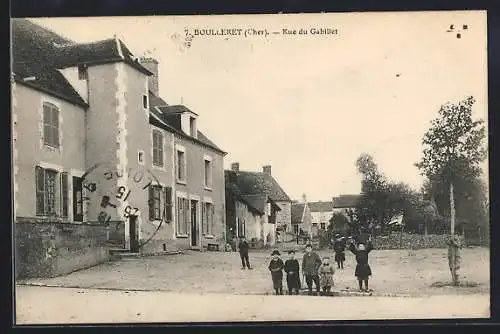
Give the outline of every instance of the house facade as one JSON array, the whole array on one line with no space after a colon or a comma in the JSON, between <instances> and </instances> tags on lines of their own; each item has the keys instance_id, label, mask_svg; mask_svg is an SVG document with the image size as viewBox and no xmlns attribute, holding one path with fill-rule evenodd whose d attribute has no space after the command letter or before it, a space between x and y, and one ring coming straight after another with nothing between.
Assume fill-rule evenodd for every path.
<instances>
[{"instance_id":1,"label":"house facade","mask_svg":"<svg viewBox=\"0 0 500 334\"><path fill-rule=\"evenodd\" d=\"M249 240L253 239L265 246L272 246L277 242L276 234L278 225L286 225L291 226L291 200L272 176L270 166L264 166L262 172L255 172L241 171L239 168L239 163L233 163L230 170L225 170L226 200L226 223L228 240L244 235Z\"/></svg>"},{"instance_id":2,"label":"house facade","mask_svg":"<svg viewBox=\"0 0 500 334\"><path fill-rule=\"evenodd\" d=\"M317 225L320 230L326 230L330 223L331 219L333 215L333 205L331 201L318 201L314 202L309 202L308 204L312 217L312 223Z\"/></svg>"},{"instance_id":3,"label":"house facade","mask_svg":"<svg viewBox=\"0 0 500 334\"><path fill-rule=\"evenodd\" d=\"M306 232L309 236L313 237L318 235L318 226L313 224L313 218L307 201L303 201L302 203L292 203L292 220L291 222L293 227L293 231L294 235L301 234L301 232Z\"/></svg>"},{"instance_id":4,"label":"house facade","mask_svg":"<svg viewBox=\"0 0 500 334\"><path fill-rule=\"evenodd\" d=\"M198 115L184 106L171 106L158 96L158 63L155 59L135 57L122 40L115 37L102 41L84 44L75 43L25 19L13 19L12 24L13 77L12 84L12 130L14 218L16 233L16 264L22 276L57 275L107 260L108 242L112 239L118 247L134 252L152 253L181 248L205 249L210 244L223 244L225 239L225 200L223 159L226 154L197 129ZM27 270L37 264L39 271Z\"/></svg>"}]
</instances>

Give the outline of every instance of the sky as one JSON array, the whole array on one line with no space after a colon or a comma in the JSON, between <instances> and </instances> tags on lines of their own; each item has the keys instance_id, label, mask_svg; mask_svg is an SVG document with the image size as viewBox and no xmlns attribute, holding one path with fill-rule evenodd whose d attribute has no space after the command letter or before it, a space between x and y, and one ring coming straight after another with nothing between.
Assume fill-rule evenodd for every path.
<instances>
[{"instance_id":1,"label":"sky","mask_svg":"<svg viewBox=\"0 0 500 334\"><path fill-rule=\"evenodd\" d=\"M55 32L78 42L89 42L119 36L136 56L150 55L159 61L159 79L160 95L170 104L183 104L199 114L198 128L227 153L224 166L229 169L232 162L240 162L240 170L261 171L263 165L271 165L273 175L290 197L300 199L304 193L309 201L328 200L340 194L354 194L360 191L360 175L356 173L355 160L363 152L372 154L381 171L391 180L405 182L418 190L423 180L414 164L422 155L421 139L442 104L461 100L470 95L475 96L474 117L487 120L487 67L486 12L351 13L320 14L126 17L62 18L31 19ZM267 30L268 36L194 36L189 47L185 43L185 28L193 35L196 29L226 29L230 28ZM285 35L272 33L284 29L307 30L308 34ZM311 28L337 29L337 34L320 35L311 33ZM455 30L462 30L460 39L447 31L453 23Z\"/></svg>"}]
</instances>

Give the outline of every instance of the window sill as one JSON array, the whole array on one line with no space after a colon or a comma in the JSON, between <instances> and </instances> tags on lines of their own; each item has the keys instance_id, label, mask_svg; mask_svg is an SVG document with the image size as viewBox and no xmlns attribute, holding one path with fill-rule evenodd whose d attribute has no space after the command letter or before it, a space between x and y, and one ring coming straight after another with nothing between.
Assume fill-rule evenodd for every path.
<instances>
[{"instance_id":1,"label":"window sill","mask_svg":"<svg viewBox=\"0 0 500 334\"><path fill-rule=\"evenodd\" d=\"M186 234L177 234L176 237L179 238L187 238L190 236Z\"/></svg>"},{"instance_id":2,"label":"window sill","mask_svg":"<svg viewBox=\"0 0 500 334\"><path fill-rule=\"evenodd\" d=\"M215 236L213 235L203 235L205 239L215 239Z\"/></svg>"},{"instance_id":3,"label":"window sill","mask_svg":"<svg viewBox=\"0 0 500 334\"><path fill-rule=\"evenodd\" d=\"M176 183L184 185L188 185L187 184L186 180L178 180L180 179L176 180Z\"/></svg>"},{"instance_id":4,"label":"window sill","mask_svg":"<svg viewBox=\"0 0 500 334\"><path fill-rule=\"evenodd\" d=\"M166 171L166 167L164 166L157 166L159 165L152 164L152 168L156 170L165 171Z\"/></svg>"},{"instance_id":5,"label":"window sill","mask_svg":"<svg viewBox=\"0 0 500 334\"><path fill-rule=\"evenodd\" d=\"M212 187L206 186L204 186L204 189L207 191L213 191Z\"/></svg>"}]
</instances>

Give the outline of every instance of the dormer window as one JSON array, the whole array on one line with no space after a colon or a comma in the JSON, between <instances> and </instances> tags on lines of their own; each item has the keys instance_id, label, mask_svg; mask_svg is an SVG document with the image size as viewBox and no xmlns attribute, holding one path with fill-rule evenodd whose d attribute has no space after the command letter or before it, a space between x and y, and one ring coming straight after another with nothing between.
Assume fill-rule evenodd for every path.
<instances>
[{"instance_id":1,"label":"dormer window","mask_svg":"<svg viewBox=\"0 0 500 334\"><path fill-rule=\"evenodd\" d=\"M198 137L196 136L197 132L196 123L196 118L192 117L190 117L190 135L193 137Z\"/></svg>"},{"instance_id":2,"label":"dormer window","mask_svg":"<svg viewBox=\"0 0 500 334\"><path fill-rule=\"evenodd\" d=\"M79 80L87 80L88 78L88 73L87 66L83 65L79 65L78 68L78 74Z\"/></svg>"}]
</instances>

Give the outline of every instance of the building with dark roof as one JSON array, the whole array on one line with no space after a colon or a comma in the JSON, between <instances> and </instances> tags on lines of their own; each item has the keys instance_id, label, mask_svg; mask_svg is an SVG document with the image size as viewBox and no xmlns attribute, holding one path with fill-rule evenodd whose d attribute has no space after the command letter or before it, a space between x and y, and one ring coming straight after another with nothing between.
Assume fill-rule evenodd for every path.
<instances>
[{"instance_id":1,"label":"building with dark roof","mask_svg":"<svg viewBox=\"0 0 500 334\"><path fill-rule=\"evenodd\" d=\"M264 166L262 172L243 171L239 169L239 163L233 163L230 170L225 170L226 200L226 223L228 236L232 237L242 234L241 226L246 225L247 237L250 235L258 240L262 240L266 244L273 245L276 240L276 232L277 228L285 226L291 227L291 201L289 197L271 174L271 166ZM264 213L258 209L262 206L266 202L267 208L266 214L268 218L261 220L252 217ZM252 221L252 225L255 229L252 227L250 234L248 234L248 221ZM257 199L260 204L256 206L255 202Z\"/></svg>"},{"instance_id":2,"label":"building with dark roof","mask_svg":"<svg viewBox=\"0 0 500 334\"><path fill-rule=\"evenodd\" d=\"M14 162L14 213L20 240L16 245L19 259L35 258L48 251L44 248L56 249L53 259L44 262L54 275L77 269L68 265L67 256L74 256L75 260L70 262L87 266L106 259L106 245L112 240L116 246L132 252L151 253L182 248L204 249L225 244L225 196L223 159L226 153L198 129L198 114L186 106L170 105L159 96L158 60L135 56L122 40L115 36L101 41L81 44L63 37L26 19L12 19L12 146ZM33 264L19 265L22 275L39 275L27 271ZM56 253L68 248L69 255ZM51 225L49 234L41 231ZM28 234L33 241L24 242ZM41 247L26 246L37 244Z\"/></svg>"},{"instance_id":3,"label":"building with dark roof","mask_svg":"<svg viewBox=\"0 0 500 334\"><path fill-rule=\"evenodd\" d=\"M307 232L311 237L317 233L317 226L313 226L313 221L309 204L304 198L304 202L297 202L292 204L291 209L291 223L293 227L293 233L296 235L301 233L299 232Z\"/></svg>"},{"instance_id":4,"label":"building with dark roof","mask_svg":"<svg viewBox=\"0 0 500 334\"><path fill-rule=\"evenodd\" d=\"M333 205L332 201L318 201L314 202L310 202L308 203L311 213L314 226L318 226L319 229L326 230L329 224L333 214Z\"/></svg>"}]
</instances>

